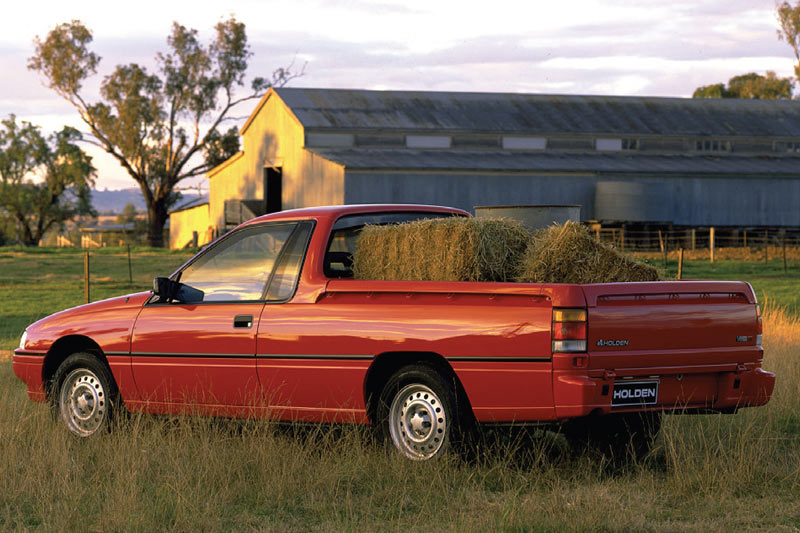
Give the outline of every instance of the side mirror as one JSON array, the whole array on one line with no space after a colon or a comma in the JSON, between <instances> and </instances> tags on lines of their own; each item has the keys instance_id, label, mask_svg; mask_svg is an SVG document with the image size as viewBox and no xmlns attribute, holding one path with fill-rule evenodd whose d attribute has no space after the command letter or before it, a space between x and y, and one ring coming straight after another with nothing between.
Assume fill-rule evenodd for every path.
<instances>
[{"instance_id":1,"label":"side mirror","mask_svg":"<svg viewBox=\"0 0 800 533\"><path fill-rule=\"evenodd\" d=\"M184 284L174 281L167 277L155 277L153 285L153 292L160 297L163 301L168 302L175 301L183 303L193 303L203 301L204 296L204 292Z\"/></svg>"}]
</instances>

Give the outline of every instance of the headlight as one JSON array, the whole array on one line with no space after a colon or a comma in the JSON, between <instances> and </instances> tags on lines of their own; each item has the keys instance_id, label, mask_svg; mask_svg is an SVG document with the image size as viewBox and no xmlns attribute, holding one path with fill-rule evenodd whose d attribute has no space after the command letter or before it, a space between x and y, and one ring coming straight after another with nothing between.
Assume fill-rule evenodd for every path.
<instances>
[{"instance_id":1,"label":"headlight","mask_svg":"<svg viewBox=\"0 0 800 533\"><path fill-rule=\"evenodd\" d=\"M27 330L25 330L22 335L20 341L19 345L19 349L25 349L25 347L27 339Z\"/></svg>"}]
</instances>

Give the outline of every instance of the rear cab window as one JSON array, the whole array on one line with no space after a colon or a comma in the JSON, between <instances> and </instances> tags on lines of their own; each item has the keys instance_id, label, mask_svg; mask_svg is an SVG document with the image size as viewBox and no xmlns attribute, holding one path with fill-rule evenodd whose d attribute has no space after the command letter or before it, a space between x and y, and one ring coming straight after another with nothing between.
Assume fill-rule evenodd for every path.
<instances>
[{"instance_id":1,"label":"rear cab window","mask_svg":"<svg viewBox=\"0 0 800 533\"><path fill-rule=\"evenodd\" d=\"M361 229L367 224L376 225L396 224L425 219L448 218L454 216L465 216L458 213L426 212L394 212L392 213L375 213L346 215L338 219L333 226L330 239L327 247L323 265L324 274L330 278L353 278L353 259Z\"/></svg>"}]
</instances>

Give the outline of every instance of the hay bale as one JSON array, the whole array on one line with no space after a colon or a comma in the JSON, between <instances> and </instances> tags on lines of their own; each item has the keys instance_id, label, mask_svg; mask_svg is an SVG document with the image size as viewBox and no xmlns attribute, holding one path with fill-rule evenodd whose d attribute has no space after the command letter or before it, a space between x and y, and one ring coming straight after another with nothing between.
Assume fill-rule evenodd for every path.
<instances>
[{"instance_id":1,"label":"hay bale","mask_svg":"<svg viewBox=\"0 0 800 533\"><path fill-rule=\"evenodd\" d=\"M532 236L519 222L505 219L449 217L445 218L419 220L406 223L376 226L365 226L361 233L354 256L354 278L359 279L384 280L488 281L513 281L518 271L518 265Z\"/></svg>"},{"instance_id":2,"label":"hay bale","mask_svg":"<svg viewBox=\"0 0 800 533\"><path fill-rule=\"evenodd\" d=\"M640 262L595 239L585 227L577 223L568 222L563 225L555 225L535 233L525 253L520 266L520 272L516 279L520 282L539 283L597 283L643 281L659 281L659 274L655 268Z\"/></svg>"}]
</instances>

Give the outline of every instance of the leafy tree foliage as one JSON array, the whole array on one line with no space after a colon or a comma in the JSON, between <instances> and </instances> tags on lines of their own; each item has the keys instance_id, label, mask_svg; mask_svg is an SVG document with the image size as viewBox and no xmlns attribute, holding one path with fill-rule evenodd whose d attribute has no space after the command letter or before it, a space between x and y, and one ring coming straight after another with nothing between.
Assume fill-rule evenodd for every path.
<instances>
[{"instance_id":1,"label":"leafy tree foliage","mask_svg":"<svg viewBox=\"0 0 800 533\"><path fill-rule=\"evenodd\" d=\"M239 140L235 126L224 130L223 124L238 103L261 97L270 86L281 86L303 73L291 67L276 69L271 79L255 78L243 96L236 93L242 89L249 59L251 55L243 23L231 18L217 23L213 41L206 47L199 42L196 31L174 22L167 43L169 52L156 54L158 73L151 73L139 64L119 65L102 80L99 102L88 102L83 91L83 83L96 72L101 58L89 49L93 34L78 20L56 26L44 39L35 38L35 54L29 59L29 68L43 74L48 85L77 109L89 132L86 140L100 147L116 159L140 187L148 210L148 241L153 246L163 246L163 229L168 216L168 210L178 199L177 184L184 179L203 174L239 151Z\"/></svg>"},{"instance_id":2,"label":"leafy tree foliage","mask_svg":"<svg viewBox=\"0 0 800 533\"><path fill-rule=\"evenodd\" d=\"M693 98L730 98L753 99L792 99L793 82L791 78L778 78L775 72L768 71L765 76L753 73L736 76L730 79L727 86L721 83L700 87L694 91Z\"/></svg>"},{"instance_id":3,"label":"leafy tree foliage","mask_svg":"<svg viewBox=\"0 0 800 533\"><path fill-rule=\"evenodd\" d=\"M116 220L117 224L128 224L134 222L136 219L137 212L134 203L128 202L124 207L121 213L117 215Z\"/></svg>"},{"instance_id":4,"label":"leafy tree foliage","mask_svg":"<svg viewBox=\"0 0 800 533\"><path fill-rule=\"evenodd\" d=\"M797 63L795 66L795 76L800 79L800 2L794 6L785 1L777 5L777 15L780 27L778 34L779 39L786 41L792 49Z\"/></svg>"},{"instance_id":5,"label":"leafy tree foliage","mask_svg":"<svg viewBox=\"0 0 800 533\"><path fill-rule=\"evenodd\" d=\"M17 229L17 239L25 245L37 245L47 230L80 214L93 214L90 195L95 170L90 158L76 143L82 137L75 128L66 127L45 139L36 126L24 121L18 123L14 114L7 119L2 121L0 129L0 211L15 221ZM40 178L34 181L32 175Z\"/></svg>"}]
</instances>

